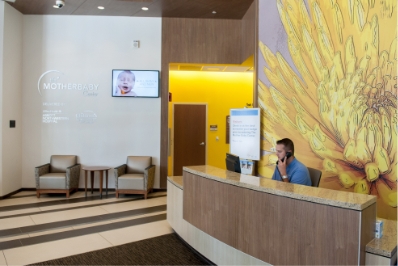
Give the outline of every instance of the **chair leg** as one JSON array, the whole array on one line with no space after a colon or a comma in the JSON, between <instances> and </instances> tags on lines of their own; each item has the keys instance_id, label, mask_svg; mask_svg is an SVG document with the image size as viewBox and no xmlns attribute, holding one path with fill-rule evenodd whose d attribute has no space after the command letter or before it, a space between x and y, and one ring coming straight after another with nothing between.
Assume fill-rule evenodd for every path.
<instances>
[{"instance_id":1,"label":"chair leg","mask_svg":"<svg viewBox=\"0 0 398 266\"><path fill-rule=\"evenodd\" d=\"M116 191L116 198L119 198L119 193L120 192Z\"/></svg>"},{"instance_id":2,"label":"chair leg","mask_svg":"<svg viewBox=\"0 0 398 266\"><path fill-rule=\"evenodd\" d=\"M66 198L69 198L70 196L70 191L67 191L66 194Z\"/></svg>"},{"instance_id":3,"label":"chair leg","mask_svg":"<svg viewBox=\"0 0 398 266\"><path fill-rule=\"evenodd\" d=\"M38 190L36 193L37 198L40 198L40 192Z\"/></svg>"},{"instance_id":4,"label":"chair leg","mask_svg":"<svg viewBox=\"0 0 398 266\"><path fill-rule=\"evenodd\" d=\"M147 191L144 195L144 199L147 199L147 195L148 193Z\"/></svg>"}]
</instances>

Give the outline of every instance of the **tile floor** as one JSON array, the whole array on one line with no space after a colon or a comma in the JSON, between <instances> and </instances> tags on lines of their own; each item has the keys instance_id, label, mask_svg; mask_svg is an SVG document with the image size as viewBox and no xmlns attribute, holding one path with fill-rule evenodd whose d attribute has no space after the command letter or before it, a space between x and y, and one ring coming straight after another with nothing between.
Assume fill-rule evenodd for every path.
<instances>
[{"instance_id":1,"label":"tile floor","mask_svg":"<svg viewBox=\"0 0 398 266\"><path fill-rule=\"evenodd\" d=\"M43 195L38 200L33 191L24 191L0 201L0 244L2 248L0 252L0 265L24 265L78 254L128 243L171 233L172 229L165 219L166 192L151 193L147 201L136 195L129 195L116 199L113 193L109 193L109 198L98 199L99 191L88 195L87 201L83 192L77 192L71 195L70 200L61 195ZM137 210L134 214L122 212ZM101 220L96 217L106 217ZM46 203L42 207L40 203Z\"/></svg>"}]
</instances>

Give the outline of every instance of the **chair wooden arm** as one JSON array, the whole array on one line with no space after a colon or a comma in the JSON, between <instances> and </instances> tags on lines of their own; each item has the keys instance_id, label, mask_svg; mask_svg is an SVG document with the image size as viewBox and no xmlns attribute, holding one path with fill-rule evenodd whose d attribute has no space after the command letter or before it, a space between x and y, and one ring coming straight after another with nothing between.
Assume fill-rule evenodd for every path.
<instances>
[{"instance_id":1,"label":"chair wooden arm","mask_svg":"<svg viewBox=\"0 0 398 266\"><path fill-rule=\"evenodd\" d=\"M35 167L35 173L36 189L39 189L40 187L40 181L39 177L45 174L49 173L50 169L50 164L48 163L37 167Z\"/></svg>"}]
</instances>

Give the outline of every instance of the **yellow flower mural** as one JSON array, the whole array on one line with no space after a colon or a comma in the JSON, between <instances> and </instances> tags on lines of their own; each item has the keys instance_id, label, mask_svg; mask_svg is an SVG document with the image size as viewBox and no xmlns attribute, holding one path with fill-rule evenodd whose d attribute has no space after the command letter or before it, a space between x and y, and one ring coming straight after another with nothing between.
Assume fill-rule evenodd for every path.
<instances>
[{"instance_id":1,"label":"yellow flower mural","mask_svg":"<svg viewBox=\"0 0 398 266\"><path fill-rule=\"evenodd\" d=\"M259 71L264 71L268 83L258 79L258 102L262 112L262 151L272 151L261 157L259 165L259 175L270 177L274 170L276 158L272 153L276 140L286 137L291 138L295 144L296 156L307 166L323 170L321 187L374 195L378 197L378 217L397 220L397 24L397 0L276 0L277 8L287 38L286 42L293 66L289 64L284 55L279 52L272 52L267 45L267 41L260 38L259 46L260 54L265 61L265 65L259 65ZM259 28L268 26L259 24Z\"/></svg>"}]
</instances>

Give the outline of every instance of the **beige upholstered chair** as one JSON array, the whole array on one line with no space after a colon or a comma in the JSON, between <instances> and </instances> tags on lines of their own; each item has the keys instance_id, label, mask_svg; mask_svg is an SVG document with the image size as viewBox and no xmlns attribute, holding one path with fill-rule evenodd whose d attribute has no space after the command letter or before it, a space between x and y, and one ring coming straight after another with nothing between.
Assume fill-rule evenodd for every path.
<instances>
[{"instance_id":1,"label":"beige upholstered chair","mask_svg":"<svg viewBox=\"0 0 398 266\"><path fill-rule=\"evenodd\" d=\"M127 156L127 163L117 167L114 170L115 178L115 182L116 198L118 198L120 194L143 194L145 199L147 198L147 194L153 189L155 174L155 165L152 165L152 158L149 156Z\"/></svg>"},{"instance_id":2,"label":"beige upholstered chair","mask_svg":"<svg viewBox=\"0 0 398 266\"><path fill-rule=\"evenodd\" d=\"M78 190L79 181L80 173L80 164L77 164L77 156L73 155L52 155L50 163L35 168L36 190L38 199L40 196L40 194L47 193L66 193L66 197L69 198L70 193L74 190Z\"/></svg>"}]
</instances>

